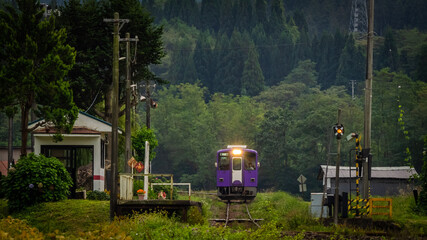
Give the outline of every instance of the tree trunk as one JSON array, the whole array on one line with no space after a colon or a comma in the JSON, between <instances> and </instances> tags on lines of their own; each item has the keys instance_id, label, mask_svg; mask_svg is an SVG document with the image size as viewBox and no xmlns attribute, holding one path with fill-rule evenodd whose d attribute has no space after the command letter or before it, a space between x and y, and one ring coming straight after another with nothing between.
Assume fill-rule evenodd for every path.
<instances>
[{"instance_id":1,"label":"tree trunk","mask_svg":"<svg viewBox=\"0 0 427 240\"><path fill-rule=\"evenodd\" d=\"M26 156L27 154L27 148L28 130L29 112L31 104L24 104L22 105L21 106L21 157Z\"/></svg>"}]
</instances>

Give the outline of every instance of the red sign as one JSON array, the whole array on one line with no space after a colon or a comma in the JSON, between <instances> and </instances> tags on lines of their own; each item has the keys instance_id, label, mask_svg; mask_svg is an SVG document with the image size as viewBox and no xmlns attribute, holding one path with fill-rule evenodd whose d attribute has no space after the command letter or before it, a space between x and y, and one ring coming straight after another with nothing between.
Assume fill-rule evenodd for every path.
<instances>
[{"instance_id":1,"label":"red sign","mask_svg":"<svg viewBox=\"0 0 427 240\"><path fill-rule=\"evenodd\" d=\"M135 168L139 173L144 169L144 165L140 162L138 162L135 166Z\"/></svg>"}]
</instances>

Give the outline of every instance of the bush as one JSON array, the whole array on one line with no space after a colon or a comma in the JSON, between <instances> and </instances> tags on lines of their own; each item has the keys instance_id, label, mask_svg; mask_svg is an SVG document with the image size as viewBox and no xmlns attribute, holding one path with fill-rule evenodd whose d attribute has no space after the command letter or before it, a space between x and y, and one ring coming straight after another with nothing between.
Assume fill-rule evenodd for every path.
<instances>
[{"instance_id":1,"label":"bush","mask_svg":"<svg viewBox=\"0 0 427 240\"><path fill-rule=\"evenodd\" d=\"M16 219L9 216L9 217L0 220L0 239L40 239L40 240L44 239L43 233L42 233L36 228L29 226L26 222L19 219Z\"/></svg>"},{"instance_id":2,"label":"bush","mask_svg":"<svg viewBox=\"0 0 427 240\"><path fill-rule=\"evenodd\" d=\"M61 162L55 158L47 158L42 155L36 155L30 152L30 154L20 159L14 169L10 169L5 182L5 190L8 201L9 210L13 212L42 202L65 200L70 193L69 189L73 183L69 174Z\"/></svg>"},{"instance_id":3,"label":"bush","mask_svg":"<svg viewBox=\"0 0 427 240\"><path fill-rule=\"evenodd\" d=\"M109 195L105 192L104 191L100 191L94 190L96 191L92 191L88 192L87 197L87 199L92 200L108 200L110 199Z\"/></svg>"},{"instance_id":4,"label":"bush","mask_svg":"<svg viewBox=\"0 0 427 240\"><path fill-rule=\"evenodd\" d=\"M166 193L166 199L170 199L170 185L156 185L151 189L150 187L148 194L148 198L151 199L158 199L158 193L162 191ZM155 178L151 177L150 180L151 183L168 183L170 184L170 180L168 180L164 178ZM178 194L176 189L175 187L172 195L172 199L178 199Z\"/></svg>"},{"instance_id":5,"label":"bush","mask_svg":"<svg viewBox=\"0 0 427 240\"><path fill-rule=\"evenodd\" d=\"M1 171L0 174L0 199L5 198L6 194L5 193L5 181L6 177L2 175Z\"/></svg>"}]
</instances>

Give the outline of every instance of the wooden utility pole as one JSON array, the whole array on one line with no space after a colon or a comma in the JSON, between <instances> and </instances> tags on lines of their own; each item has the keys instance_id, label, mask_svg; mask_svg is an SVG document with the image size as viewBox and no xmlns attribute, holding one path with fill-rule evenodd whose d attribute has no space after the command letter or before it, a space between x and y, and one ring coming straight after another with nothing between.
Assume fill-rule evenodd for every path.
<instances>
[{"instance_id":1,"label":"wooden utility pole","mask_svg":"<svg viewBox=\"0 0 427 240\"><path fill-rule=\"evenodd\" d=\"M124 165L126 172L130 172L130 168L127 163L128 160L132 157L131 146L131 112L130 114L131 108L131 101L130 99L131 95L131 91L130 87L131 83L131 65L130 46L130 42L133 41L138 42L138 38L137 36L134 38L130 38L130 33L126 33L125 39L120 39L120 41L125 41L126 43L126 97L125 120L125 158Z\"/></svg>"},{"instance_id":2,"label":"wooden utility pole","mask_svg":"<svg viewBox=\"0 0 427 240\"><path fill-rule=\"evenodd\" d=\"M150 88L149 90L150 84L150 80L147 80L146 83L146 125L147 129L150 129L150 124L151 126L150 120L151 122L150 117L151 103Z\"/></svg>"},{"instance_id":3,"label":"wooden utility pole","mask_svg":"<svg viewBox=\"0 0 427 240\"><path fill-rule=\"evenodd\" d=\"M117 202L118 184L118 173L117 169L118 157L118 109L119 87L119 31L123 24L130 21L127 19L119 19L119 13L115 12L114 15L114 19L104 19L104 22L111 22L114 24L113 41L113 60L112 79L113 83L112 104L112 129L111 152L111 180L110 209L110 219L113 220L115 215ZM119 24L122 23L122 25Z\"/></svg>"},{"instance_id":4,"label":"wooden utility pole","mask_svg":"<svg viewBox=\"0 0 427 240\"><path fill-rule=\"evenodd\" d=\"M373 67L373 42L374 32L373 28L374 22L374 0L369 0L368 28L367 45L367 55L366 70L365 93L365 103L364 126L364 144L362 164L363 168L363 190L362 194L364 199L369 199L369 185L370 187L368 176L369 178L369 166L368 161L370 153L371 143L371 127L372 105L372 89Z\"/></svg>"},{"instance_id":5,"label":"wooden utility pole","mask_svg":"<svg viewBox=\"0 0 427 240\"><path fill-rule=\"evenodd\" d=\"M340 156L341 140L339 137L337 140L337 155L336 166L335 185L334 204L334 224L337 225L338 223L338 219L339 199L339 178L340 160ZM339 109L338 112L337 122L337 126L340 126L341 109Z\"/></svg>"}]
</instances>

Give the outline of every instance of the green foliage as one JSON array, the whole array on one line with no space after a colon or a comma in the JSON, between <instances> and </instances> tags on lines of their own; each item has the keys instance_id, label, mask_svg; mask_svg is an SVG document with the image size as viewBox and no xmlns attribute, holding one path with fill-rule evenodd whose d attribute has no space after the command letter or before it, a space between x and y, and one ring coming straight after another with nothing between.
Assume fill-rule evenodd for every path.
<instances>
[{"instance_id":1,"label":"green foliage","mask_svg":"<svg viewBox=\"0 0 427 240\"><path fill-rule=\"evenodd\" d=\"M154 132L152 129L148 129L145 125L137 131L133 137L132 135L132 146L136 153L136 159L139 161L144 162L145 152L145 142L148 141L149 143L150 149L149 154L149 158L150 162L156 155L156 151L155 150L158 145L158 141Z\"/></svg>"},{"instance_id":2,"label":"green foliage","mask_svg":"<svg viewBox=\"0 0 427 240\"><path fill-rule=\"evenodd\" d=\"M0 199L5 198L6 194L5 190L6 188L6 176L3 176L0 171Z\"/></svg>"},{"instance_id":3,"label":"green foliage","mask_svg":"<svg viewBox=\"0 0 427 240\"><path fill-rule=\"evenodd\" d=\"M136 195L138 190L140 189L144 189L144 181L142 180L134 180L133 183L133 195Z\"/></svg>"},{"instance_id":4,"label":"green foliage","mask_svg":"<svg viewBox=\"0 0 427 240\"><path fill-rule=\"evenodd\" d=\"M150 13L144 9L139 1L104 0L100 1L91 0L87 1L72 0L65 3L65 6L60 9L61 14L58 18L61 25L69 30L71 37L68 42L77 48L78 53L76 57L76 66L71 72L69 78L75 93L76 101L81 108L88 109L94 103L96 104L104 101L105 105L105 111L95 112L105 120L111 122L111 91L112 82L111 78L112 60L112 56L111 52L112 46L111 36L112 24L103 22L103 18L112 18L114 12L120 13L120 19L129 19L131 23L125 24L121 30L122 34L128 32L132 35L131 37L137 36L145 41L139 41L137 49L131 49L136 52L136 57L138 64L132 66L133 71L132 76L133 81L138 82L145 80L150 79L159 84L167 82L155 76L148 68L149 65L154 65L159 64L161 60L165 55L162 40L163 27L154 25L154 20ZM125 71L121 71L124 77ZM120 97L124 97L123 93Z\"/></svg>"},{"instance_id":5,"label":"green foliage","mask_svg":"<svg viewBox=\"0 0 427 240\"><path fill-rule=\"evenodd\" d=\"M87 199L90 200L110 200L110 196L104 191L100 191L94 190L95 191L91 191L87 192Z\"/></svg>"},{"instance_id":6,"label":"green foliage","mask_svg":"<svg viewBox=\"0 0 427 240\"><path fill-rule=\"evenodd\" d=\"M13 218L9 216L9 217L1 219L0 220L0 238L3 239L28 239L41 240L45 239L44 235L36 228L31 226L26 222L22 220Z\"/></svg>"},{"instance_id":7,"label":"green foliage","mask_svg":"<svg viewBox=\"0 0 427 240\"><path fill-rule=\"evenodd\" d=\"M72 180L69 174L61 162L55 158L47 158L42 155L36 155L32 153L27 156L20 159L16 165L14 170L10 170L6 180L5 189L8 200L9 211L16 211L21 210L26 207L31 206L43 202L59 201L67 198L70 193L69 189L72 184Z\"/></svg>"},{"instance_id":8,"label":"green foliage","mask_svg":"<svg viewBox=\"0 0 427 240\"><path fill-rule=\"evenodd\" d=\"M427 215L427 151L427 135L424 139L423 164L422 171L420 174L420 180L422 189L419 196L418 203L418 209L422 214Z\"/></svg>"},{"instance_id":9,"label":"green foliage","mask_svg":"<svg viewBox=\"0 0 427 240\"><path fill-rule=\"evenodd\" d=\"M170 199L171 193L171 186L169 185L155 185L157 186L153 186L153 188L149 188L148 194L148 198L151 199L157 199L159 198L159 194L162 190L165 194L166 192L166 199ZM168 180L164 178L156 178L152 177L150 180L151 183L170 183L170 180ZM172 198L174 200L178 199L178 194L176 188L173 189Z\"/></svg>"},{"instance_id":10,"label":"green foliage","mask_svg":"<svg viewBox=\"0 0 427 240\"><path fill-rule=\"evenodd\" d=\"M29 111L35 103L38 107L35 112L37 117L44 118L44 122L52 122L56 128L55 139L60 140L60 133L70 132L78 113L78 109L73 101L73 96L69 84L65 78L75 63L75 49L65 43L67 35L64 29L55 30L55 17L43 19L43 10L37 0L16 1L18 9L9 6L0 10L0 30L8 35L0 38L0 45L5 46L0 53L1 62L0 73L1 83L0 94L7 96L0 100L0 109L7 107L19 106L21 111L21 152L25 155L28 132L33 129L27 130Z\"/></svg>"},{"instance_id":11,"label":"green foliage","mask_svg":"<svg viewBox=\"0 0 427 240\"><path fill-rule=\"evenodd\" d=\"M187 222L191 225L203 225L206 221L206 220L203 216L201 212L199 211L198 207L192 206L194 207L190 207L187 213Z\"/></svg>"},{"instance_id":12,"label":"green foliage","mask_svg":"<svg viewBox=\"0 0 427 240\"><path fill-rule=\"evenodd\" d=\"M96 231L100 225L108 225L110 220L109 215L109 201L76 200L64 200L62 201L45 203L30 207L26 211L22 211L18 213L14 213L12 216L19 219L26 220L30 225L35 227L45 234L54 233L55 231L57 235L71 235L69 234L77 235L83 232Z\"/></svg>"}]
</instances>

